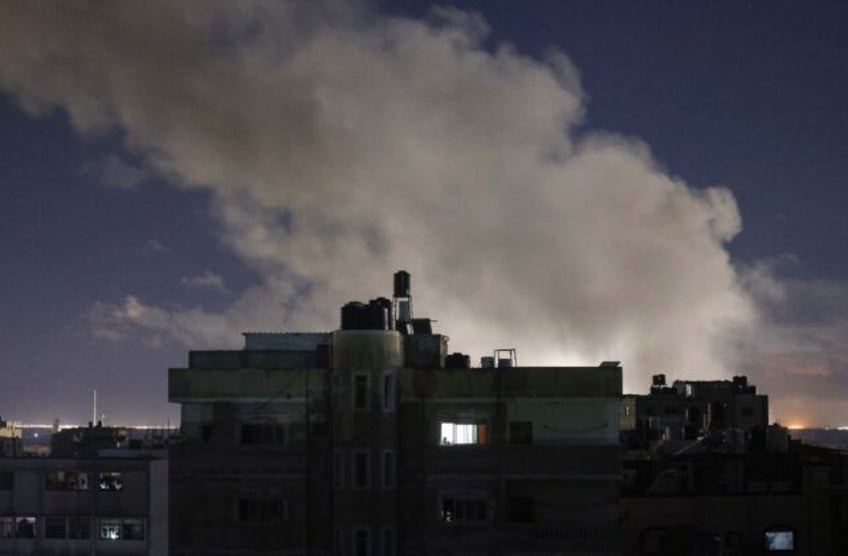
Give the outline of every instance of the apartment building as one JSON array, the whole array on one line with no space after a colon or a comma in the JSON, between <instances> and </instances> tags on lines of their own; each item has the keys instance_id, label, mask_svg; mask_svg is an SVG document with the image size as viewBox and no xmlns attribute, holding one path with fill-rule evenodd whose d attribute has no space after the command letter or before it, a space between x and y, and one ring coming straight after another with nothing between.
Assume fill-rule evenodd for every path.
<instances>
[{"instance_id":1,"label":"apartment building","mask_svg":"<svg viewBox=\"0 0 848 556\"><path fill-rule=\"evenodd\" d=\"M188 366L169 370L169 400L181 405L183 443L170 449L171 554L180 555L340 554L353 556L407 554L618 554L619 422L621 367L614 361L591 367L521 367L514 350L496 350L473 368L467 355L448 353L448 337L433 332L430 319L413 318L408 273L395 274L394 297L344 305L340 329L324 333L246 333L244 350L190 352Z\"/></svg>"},{"instance_id":2,"label":"apartment building","mask_svg":"<svg viewBox=\"0 0 848 556\"><path fill-rule=\"evenodd\" d=\"M0 554L73 556L78 555L134 555L167 556L167 460L127 454L113 456L83 458L19 457L0 458Z\"/></svg>"}]
</instances>

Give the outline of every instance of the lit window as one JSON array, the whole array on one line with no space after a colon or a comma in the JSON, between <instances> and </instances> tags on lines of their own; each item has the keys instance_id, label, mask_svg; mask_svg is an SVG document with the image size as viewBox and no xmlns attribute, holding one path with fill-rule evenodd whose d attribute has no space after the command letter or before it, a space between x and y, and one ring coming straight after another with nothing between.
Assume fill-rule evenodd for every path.
<instances>
[{"instance_id":1,"label":"lit window","mask_svg":"<svg viewBox=\"0 0 848 556\"><path fill-rule=\"evenodd\" d=\"M10 538L14 537L15 527L15 521L13 517L0 517L0 538Z\"/></svg>"},{"instance_id":2,"label":"lit window","mask_svg":"<svg viewBox=\"0 0 848 556\"><path fill-rule=\"evenodd\" d=\"M442 521L447 523L475 521L483 521L487 519L487 502L483 499L471 499L465 498L451 497L442 499L441 516Z\"/></svg>"},{"instance_id":3,"label":"lit window","mask_svg":"<svg viewBox=\"0 0 848 556\"><path fill-rule=\"evenodd\" d=\"M20 538L36 538L36 518L32 516L30 517L18 517L16 520L15 533L15 537Z\"/></svg>"},{"instance_id":4,"label":"lit window","mask_svg":"<svg viewBox=\"0 0 848 556\"><path fill-rule=\"evenodd\" d=\"M101 472L99 475L99 489L102 491L121 491L123 488L122 473L118 472Z\"/></svg>"},{"instance_id":5,"label":"lit window","mask_svg":"<svg viewBox=\"0 0 848 556\"><path fill-rule=\"evenodd\" d=\"M117 540L121 538L121 526L122 524L120 519L101 519L99 529L99 538L102 540Z\"/></svg>"},{"instance_id":6,"label":"lit window","mask_svg":"<svg viewBox=\"0 0 848 556\"><path fill-rule=\"evenodd\" d=\"M353 404L355 409L367 409L368 405L368 375L354 375L354 391Z\"/></svg>"},{"instance_id":7,"label":"lit window","mask_svg":"<svg viewBox=\"0 0 848 556\"><path fill-rule=\"evenodd\" d=\"M145 520L138 518L129 518L125 519L113 518L104 518L99 520L99 538L102 540L145 540ZM71 538L88 538L87 525L84 533L78 536L71 536ZM74 533L73 526L78 524L71 524L69 521L69 532ZM76 533L82 532L78 529Z\"/></svg>"},{"instance_id":8,"label":"lit window","mask_svg":"<svg viewBox=\"0 0 848 556\"><path fill-rule=\"evenodd\" d=\"M36 534L36 519L33 515L32 517L0 517L0 538L35 538Z\"/></svg>"},{"instance_id":9,"label":"lit window","mask_svg":"<svg viewBox=\"0 0 848 556\"><path fill-rule=\"evenodd\" d=\"M767 530L765 536L766 547L768 551L780 552L785 551L787 552L795 550L795 535L793 530L786 528Z\"/></svg>"},{"instance_id":10,"label":"lit window","mask_svg":"<svg viewBox=\"0 0 848 556\"><path fill-rule=\"evenodd\" d=\"M440 424L440 445L456 445L483 444L487 444L487 428L485 424L471 424L449 423L444 422Z\"/></svg>"},{"instance_id":11,"label":"lit window","mask_svg":"<svg viewBox=\"0 0 848 556\"><path fill-rule=\"evenodd\" d=\"M45 486L46 490L88 490L88 474L80 472L54 471L46 473L45 480Z\"/></svg>"}]
</instances>

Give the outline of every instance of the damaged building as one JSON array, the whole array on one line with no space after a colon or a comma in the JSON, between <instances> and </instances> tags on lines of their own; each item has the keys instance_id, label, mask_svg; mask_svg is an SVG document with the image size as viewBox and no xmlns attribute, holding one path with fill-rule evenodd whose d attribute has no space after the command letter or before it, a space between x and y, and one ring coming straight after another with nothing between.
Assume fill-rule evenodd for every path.
<instances>
[{"instance_id":1,"label":"damaged building","mask_svg":"<svg viewBox=\"0 0 848 556\"><path fill-rule=\"evenodd\" d=\"M708 554L732 556L779 553L791 553L822 556L848 553L848 460L842 451L807 445L791 439L786 428L768 422L768 397L757 392L744 376L712 381L676 381L668 387L664 375L654 375L650 394L622 398L621 427L623 479L621 505L622 550L625 555L655 555Z\"/></svg>"},{"instance_id":2,"label":"damaged building","mask_svg":"<svg viewBox=\"0 0 848 556\"><path fill-rule=\"evenodd\" d=\"M170 546L172 555L340 554L353 556L405 554L618 554L620 461L619 433L622 369L616 361L590 367L520 367L515 349L496 350L473 367L467 355L448 352L448 337L434 332L431 320L413 317L409 273L396 273L393 297L344 305L339 330L315 333L246 333L242 351L190 351L188 366L169 371L169 400L181 406L183 443L170 449Z\"/></svg>"}]
</instances>

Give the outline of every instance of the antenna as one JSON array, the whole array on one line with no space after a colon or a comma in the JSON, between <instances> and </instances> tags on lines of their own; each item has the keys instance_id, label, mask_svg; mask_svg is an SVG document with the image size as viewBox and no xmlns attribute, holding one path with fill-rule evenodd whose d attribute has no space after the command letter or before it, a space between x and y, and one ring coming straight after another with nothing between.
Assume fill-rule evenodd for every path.
<instances>
[{"instance_id":1,"label":"antenna","mask_svg":"<svg viewBox=\"0 0 848 556\"><path fill-rule=\"evenodd\" d=\"M95 388L93 391L93 400L92 421L92 425L96 425L97 423L97 391Z\"/></svg>"}]
</instances>

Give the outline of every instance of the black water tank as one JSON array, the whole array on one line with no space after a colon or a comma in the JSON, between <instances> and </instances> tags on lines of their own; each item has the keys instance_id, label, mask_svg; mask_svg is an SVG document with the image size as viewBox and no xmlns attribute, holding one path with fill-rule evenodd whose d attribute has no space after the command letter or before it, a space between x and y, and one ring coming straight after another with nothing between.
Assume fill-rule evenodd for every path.
<instances>
[{"instance_id":1,"label":"black water tank","mask_svg":"<svg viewBox=\"0 0 848 556\"><path fill-rule=\"evenodd\" d=\"M344 305L341 309L341 330L356 330L363 329L363 316L365 312L365 306L360 302L353 301Z\"/></svg>"},{"instance_id":2,"label":"black water tank","mask_svg":"<svg viewBox=\"0 0 848 556\"><path fill-rule=\"evenodd\" d=\"M456 352L445 356L445 368L452 369L470 369L471 366L470 361L470 356L466 354Z\"/></svg>"},{"instance_id":3,"label":"black water tank","mask_svg":"<svg viewBox=\"0 0 848 556\"><path fill-rule=\"evenodd\" d=\"M407 272L402 270L394 273L394 297L397 298L410 296L410 274Z\"/></svg>"}]
</instances>

